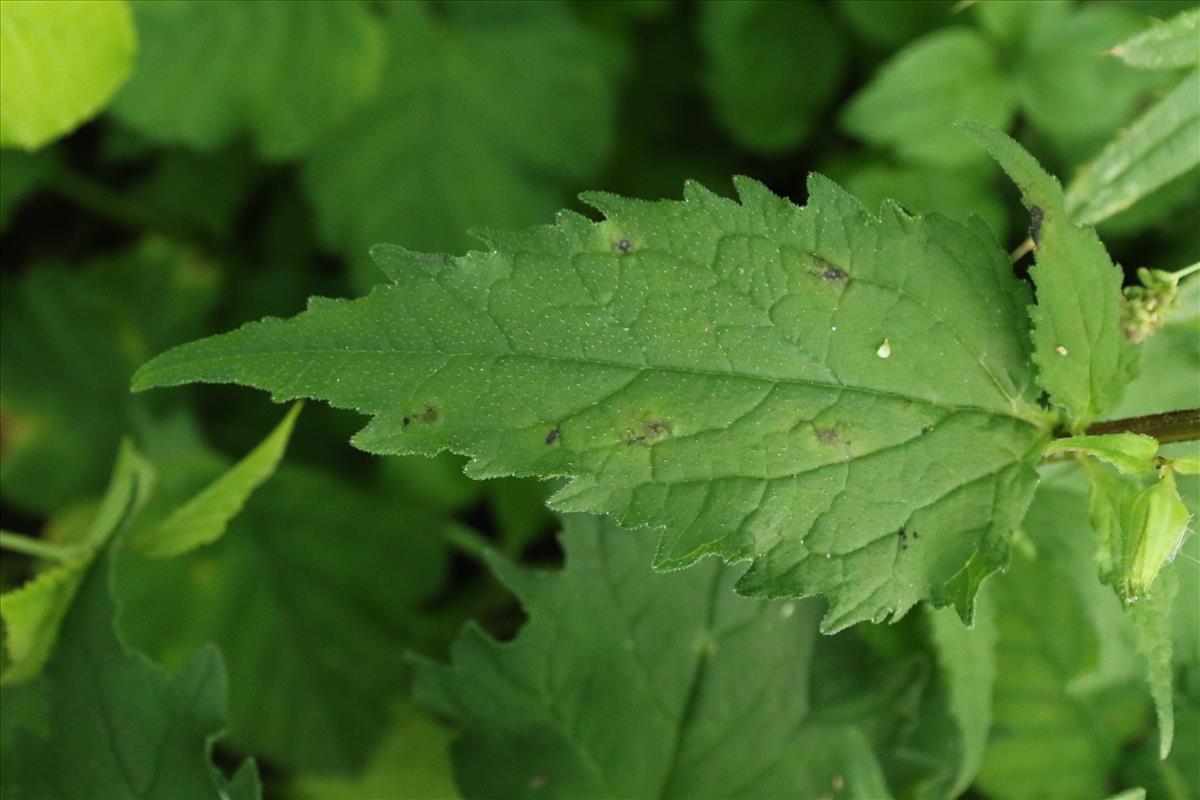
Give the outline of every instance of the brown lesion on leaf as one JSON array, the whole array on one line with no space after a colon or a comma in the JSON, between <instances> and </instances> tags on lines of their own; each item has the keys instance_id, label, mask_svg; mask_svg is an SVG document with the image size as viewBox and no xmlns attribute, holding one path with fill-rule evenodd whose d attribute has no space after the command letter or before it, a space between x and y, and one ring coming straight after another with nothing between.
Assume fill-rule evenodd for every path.
<instances>
[{"instance_id":1,"label":"brown lesion on leaf","mask_svg":"<svg viewBox=\"0 0 1200 800\"><path fill-rule=\"evenodd\" d=\"M614 249L623 254L630 254L633 250L633 243L627 238L623 237L614 242Z\"/></svg>"},{"instance_id":2,"label":"brown lesion on leaf","mask_svg":"<svg viewBox=\"0 0 1200 800\"><path fill-rule=\"evenodd\" d=\"M1040 238L1042 226L1044 219L1044 212L1042 208L1036 205L1029 207L1030 219L1030 224L1028 232L1029 238L1035 246L1040 244Z\"/></svg>"},{"instance_id":3,"label":"brown lesion on leaf","mask_svg":"<svg viewBox=\"0 0 1200 800\"><path fill-rule=\"evenodd\" d=\"M628 445L650 445L667 438L671 433L668 421L655 419L644 422L639 429L626 431L624 442Z\"/></svg>"},{"instance_id":4,"label":"brown lesion on leaf","mask_svg":"<svg viewBox=\"0 0 1200 800\"><path fill-rule=\"evenodd\" d=\"M817 439L821 444L828 445L835 445L842 442L842 436L838 429L834 427L820 428L815 429Z\"/></svg>"},{"instance_id":5,"label":"brown lesion on leaf","mask_svg":"<svg viewBox=\"0 0 1200 800\"><path fill-rule=\"evenodd\" d=\"M812 276L832 283L847 284L850 279L846 271L814 252L809 252L812 266L807 273Z\"/></svg>"},{"instance_id":6,"label":"brown lesion on leaf","mask_svg":"<svg viewBox=\"0 0 1200 800\"><path fill-rule=\"evenodd\" d=\"M424 408L421 412L407 415L402 418L401 422L402 428L407 428L416 422L431 424L438 422L441 418L440 412L436 407L431 405Z\"/></svg>"},{"instance_id":7,"label":"brown lesion on leaf","mask_svg":"<svg viewBox=\"0 0 1200 800\"><path fill-rule=\"evenodd\" d=\"M546 435L544 440L546 445L552 445L561 438L561 431L559 427L551 428Z\"/></svg>"}]
</instances>

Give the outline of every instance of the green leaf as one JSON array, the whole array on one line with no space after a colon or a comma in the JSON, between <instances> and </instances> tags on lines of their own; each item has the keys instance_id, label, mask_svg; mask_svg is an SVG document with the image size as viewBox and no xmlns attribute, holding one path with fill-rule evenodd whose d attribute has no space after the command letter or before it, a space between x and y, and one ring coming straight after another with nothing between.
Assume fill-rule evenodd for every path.
<instances>
[{"instance_id":1,"label":"green leaf","mask_svg":"<svg viewBox=\"0 0 1200 800\"><path fill-rule=\"evenodd\" d=\"M1048 456L1065 453L1078 453L1085 454L1109 463L1126 475L1146 474L1154 470L1159 444L1154 437L1142 434L1122 433L1102 435L1083 435L1056 439L1046 446L1043 455Z\"/></svg>"},{"instance_id":2,"label":"green leaf","mask_svg":"<svg viewBox=\"0 0 1200 800\"><path fill-rule=\"evenodd\" d=\"M991 45L977 31L957 27L929 35L906 47L882 68L869 83L852 98L840 121L847 131L872 144L893 150L901 159L933 166L956 167L979 159L977 151L955 134L952 124L961 119L974 119L996 128L1007 128L1016 110L1017 97L1007 77L1002 73Z\"/></svg>"},{"instance_id":3,"label":"green leaf","mask_svg":"<svg viewBox=\"0 0 1200 800\"><path fill-rule=\"evenodd\" d=\"M933 644L941 667L947 676L951 713L958 726L961 740L961 757L952 784L942 793L948 797L959 797L974 779L981 765L992 721L992 696L996 675L996 651L997 631L992 602L980 602L973 629L968 629L950 610L930 611L929 616Z\"/></svg>"},{"instance_id":4,"label":"green leaf","mask_svg":"<svg viewBox=\"0 0 1200 800\"><path fill-rule=\"evenodd\" d=\"M125 544L145 557L160 558L177 556L213 542L223 534L230 520L238 514L255 490L275 472L289 441L301 404L296 404L276 427L254 450L195 495L177 507L165 518L133 526L124 539Z\"/></svg>"},{"instance_id":5,"label":"green leaf","mask_svg":"<svg viewBox=\"0 0 1200 800\"><path fill-rule=\"evenodd\" d=\"M738 179L739 204L689 183L683 202L640 202L599 194L586 197L608 217L600 223L564 213L555 226L491 236L491 250L449 260L380 246L375 255L392 282L355 301L312 300L308 311L290 321L271 319L164 354L142 368L134 382L138 390L193 381L235 382L271 390L278 399L310 395L375 416L353 441L371 453L434 453L446 449L472 456L473 478L513 474L574 478L552 501L563 510L614 513L625 525L665 527L655 564L673 570L710 554L754 564L738 584L748 594L830 597L826 631L904 611L927 597L968 617L978 582L1006 562L1009 534L1022 516L1036 478L1031 465L1046 437L1047 414L1035 405L1023 312L1029 296L982 222L964 227L939 217L911 218L892 205L877 219L831 182L814 175L808 207L800 209L750 180Z\"/></svg>"},{"instance_id":6,"label":"green leaf","mask_svg":"<svg viewBox=\"0 0 1200 800\"><path fill-rule=\"evenodd\" d=\"M1077 432L1116 403L1122 390L1137 371L1138 350L1123 334L1121 323L1121 276L1093 229L1073 224L1066 213L1061 186L1016 141L999 131L974 122L962 122L958 129L985 147L1018 186L1032 219L1031 238L1035 245L1036 265L1029 271L1037 289L1037 305L1030 309L1033 325L1034 361L1039 369L1039 381L1055 403L1067 411L1072 431Z\"/></svg>"},{"instance_id":7,"label":"green leaf","mask_svg":"<svg viewBox=\"0 0 1200 800\"><path fill-rule=\"evenodd\" d=\"M1168 571L1162 574L1145 598L1131 606L1130 612L1137 638L1138 649L1147 664L1147 679L1156 711L1160 741L1159 758L1165 760L1171 751L1175 724L1173 706L1173 680L1171 615L1174 600L1179 588L1173 572Z\"/></svg>"},{"instance_id":8,"label":"green leaf","mask_svg":"<svg viewBox=\"0 0 1200 800\"><path fill-rule=\"evenodd\" d=\"M928 167L891 166L884 164L863 164L856 158L844 181L845 188L857 197L869 208L877 208L890 198L912 213L938 213L965 224L976 213L983 219L999 241L1004 241L1009 229L1008 211L994 189L995 172L993 165L985 164L981 168L963 167L952 169Z\"/></svg>"},{"instance_id":9,"label":"green leaf","mask_svg":"<svg viewBox=\"0 0 1200 800\"><path fill-rule=\"evenodd\" d=\"M452 775L449 753L453 733L449 728L406 700L398 704L393 713L391 728L372 756L362 774L354 777L306 774L295 780L287 796L300 800L362 800L366 798L386 798L390 800L448 800L459 797Z\"/></svg>"},{"instance_id":10,"label":"green leaf","mask_svg":"<svg viewBox=\"0 0 1200 800\"><path fill-rule=\"evenodd\" d=\"M1200 162L1200 148L1195 146L1200 134L1200 71L1187 77L1169 93L1126 128L1093 159L1078 172L1067 188L1066 200L1068 215L1079 224L1096 224L1133 205L1163 185L1195 168Z\"/></svg>"},{"instance_id":11,"label":"green leaf","mask_svg":"<svg viewBox=\"0 0 1200 800\"><path fill-rule=\"evenodd\" d=\"M22 278L11 280L6 274L0 292L0 418L4 433L4 446L0 451L0 488L6 501L24 509L46 514L101 493L121 437L171 402L149 404L128 394L128 382L136 365L163 347L201 334L207 313L215 300L218 275L212 265L162 241L150 240L134 250L73 269L52 265L34 265Z\"/></svg>"},{"instance_id":12,"label":"green leaf","mask_svg":"<svg viewBox=\"0 0 1200 800\"><path fill-rule=\"evenodd\" d=\"M931 30L951 22L955 3L951 0L837 0L836 7L852 28L862 37L875 46L894 49Z\"/></svg>"},{"instance_id":13,"label":"green leaf","mask_svg":"<svg viewBox=\"0 0 1200 800\"><path fill-rule=\"evenodd\" d=\"M36 677L50 656L61 625L96 555L110 537L125 521L147 488L147 466L139 454L127 443L121 447L109 487L83 540L76 544L69 559L45 570L20 587L0 595L0 617L4 621L6 659L0 678L0 684L6 685L24 682Z\"/></svg>"},{"instance_id":14,"label":"green leaf","mask_svg":"<svg viewBox=\"0 0 1200 800\"><path fill-rule=\"evenodd\" d=\"M738 570L710 561L686 572L659 576L644 568L649 544L593 517L571 517L562 539L568 562L559 574L534 573L492 556L491 569L519 596L530 618L513 642L500 644L469 626L455 645L450 666L418 662L417 698L458 722L464 733L451 750L458 784L466 797L814 797L827 792L843 797L882 798L890 796L875 754L890 743L887 718L907 702L912 680L908 670L877 670L865 686L849 661L847 671L822 672L818 666L838 663L834 653L815 658L816 637L819 608L814 602L772 602L742 598L730 591Z\"/></svg>"},{"instance_id":15,"label":"green leaf","mask_svg":"<svg viewBox=\"0 0 1200 800\"><path fill-rule=\"evenodd\" d=\"M708 59L705 84L719 122L743 145L756 152L776 153L793 149L802 144L839 87L846 60L845 46L825 7L816 1L779 3L768 0L746 0L737 3L707 2L700 5L700 37Z\"/></svg>"},{"instance_id":16,"label":"green leaf","mask_svg":"<svg viewBox=\"0 0 1200 800\"><path fill-rule=\"evenodd\" d=\"M1055 492L1039 492L1026 523L1039 551L1036 560L1017 552L1011 570L988 585L995 600L998 630L995 696L992 733L976 786L990 797L1023 800L1030 798L1100 797L1108 791L1108 776L1115 766L1122 743L1142 729L1146 706L1138 676L1104 667L1105 636L1128 625L1114 596L1106 589L1095 595L1100 586L1076 543L1087 541L1080 508L1069 514L1056 504ZM1070 547L1067 557L1055 557L1054 548ZM1115 648L1117 656L1126 657L1131 648Z\"/></svg>"},{"instance_id":17,"label":"green leaf","mask_svg":"<svg viewBox=\"0 0 1200 800\"><path fill-rule=\"evenodd\" d=\"M447 557L439 520L422 514L400 497L362 490L328 472L285 465L253 494L221 539L174 559L142 559L125 552L116 574L116 590L126 610L119 623L131 642L168 666L178 666L205 642L216 642L226 654L230 679L230 738L238 746L278 764L314 772L342 772L359 768L387 729L391 702L406 684L404 650L426 645L434 619L423 619L415 612L436 597L445 576ZM225 460L206 451L192 451L160 464L159 494L184 500L228 468Z\"/></svg>"},{"instance_id":18,"label":"green leaf","mask_svg":"<svg viewBox=\"0 0 1200 800\"><path fill-rule=\"evenodd\" d=\"M1108 53L1119 58L1130 66L1149 69L1172 69L1200 63L1200 8L1194 8L1180 13L1165 23L1156 22L1147 30L1117 45Z\"/></svg>"},{"instance_id":19,"label":"green leaf","mask_svg":"<svg viewBox=\"0 0 1200 800\"><path fill-rule=\"evenodd\" d=\"M391 4L385 30L390 54L379 95L343 123L306 161L303 183L314 206L322 239L356 261L364 261L369 248L380 241L399 241L410 247L441 251L461 249L474 242L465 233L471 228L524 226L542 220L563 204L565 187L577 186L601 166L612 147L616 113L615 70L617 59L609 44L577 23L563 4L514 2L464 3L439 4L437 14L420 3Z\"/></svg>"},{"instance_id":20,"label":"green leaf","mask_svg":"<svg viewBox=\"0 0 1200 800\"><path fill-rule=\"evenodd\" d=\"M378 21L365 4L352 0L334 3L298 3L275 0L221 2L136 0L132 7L143 48L136 72L113 103L112 113L124 124L154 140L211 150L246 130L252 134L259 151L269 160L298 157L378 89L385 52Z\"/></svg>"},{"instance_id":21,"label":"green leaf","mask_svg":"<svg viewBox=\"0 0 1200 800\"><path fill-rule=\"evenodd\" d=\"M57 164L53 151L44 151L32 154L19 151L8 150L0 152L0 232L4 231L13 215L26 198L39 188L56 168Z\"/></svg>"},{"instance_id":22,"label":"green leaf","mask_svg":"<svg viewBox=\"0 0 1200 800\"><path fill-rule=\"evenodd\" d=\"M1146 790L1139 787L1126 790L1110 796L1108 800L1146 800Z\"/></svg>"},{"instance_id":23,"label":"green leaf","mask_svg":"<svg viewBox=\"0 0 1200 800\"><path fill-rule=\"evenodd\" d=\"M1047 26L1056 24L1071 13L1072 5L1069 0L986 0L972 3L970 9L977 17L984 30L1000 38L1008 48L1017 48L1029 37L1031 32Z\"/></svg>"},{"instance_id":24,"label":"green leaf","mask_svg":"<svg viewBox=\"0 0 1200 800\"><path fill-rule=\"evenodd\" d=\"M260 794L254 762L245 762L231 781L225 778L210 761L211 742L224 726L225 673L218 651L207 647L182 671L170 677L122 645L112 626L116 609L109 593L110 558L105 558L81 573L78 599L63 622L60 645L36 688L43 694L47 717L45 730L21 729L21 719L11 720L6 712L3 723L13 750L5 755L4 797L91 800L95 798L258 798Z\"/></svg>"},{"instance_id":25,"label":"green leaf","mask_svg":"<svg viewBox=\"0 0 1200 800\"><path fill-rule=\"evenodd\" d=\"M128 3L122 0L99 3L85 0L58 0L46 3L33 0L4 0L0 9L0 146L35 149L67 133L97 113L129 75L137 44Z\"/></svg>"},{"instance_id":26,"label":"green leaf","mask_svg":"<svg viewBox=\"0 0 1200 800\"><path fill-rule=\"evenodd\" d=\"M1019 95L1023 114L1033 128L1044 135L1068 162L1077 163L1083 160L1081 156L1096 151L1136 114L1169 79L1167 75L1135 71L1104 55L1105 51L1141 28L1143 17L1129 10L1106 4L1083 6L1048 23L1033 26L1013 59L1012 75Z\"/></svg>"}]
</instances>

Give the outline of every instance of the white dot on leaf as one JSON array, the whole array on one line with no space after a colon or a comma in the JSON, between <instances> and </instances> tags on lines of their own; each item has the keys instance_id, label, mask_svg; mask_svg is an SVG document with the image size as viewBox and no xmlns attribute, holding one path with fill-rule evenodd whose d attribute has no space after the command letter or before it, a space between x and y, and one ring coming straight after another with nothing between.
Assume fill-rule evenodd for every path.
<instances>
[{"instance_id":1,"label":"white dot on leaf","mask_svg":"<svg viewBox=\"0 0 1200 800\"><path fill-rule=\"evenodd\" d=\"M889 339L885 338L878 348L876 354L879 358L886 359L890 357L892 351Z\"/></svg>"},{"instance_id":2,"label":"white dot on leaf","mask_svg":"<svg viewBox=\"0 0 1200 800\"><path fill-rule=\"evenodd\" d=\"M1061 356L1068 356L1068 350L1064 345L1060 345L1055 348L1055 351Z\"/></svg>"}]
</instances>

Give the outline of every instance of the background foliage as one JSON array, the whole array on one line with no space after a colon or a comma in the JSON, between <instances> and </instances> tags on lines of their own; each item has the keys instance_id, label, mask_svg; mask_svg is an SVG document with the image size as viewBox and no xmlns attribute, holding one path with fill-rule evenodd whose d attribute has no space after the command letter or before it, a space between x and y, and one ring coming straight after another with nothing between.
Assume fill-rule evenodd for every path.
<instances>
[{"instance_id":1,"label":"background foliage","mask_svg":"<svg viewBox=\"0 0 1200 800\"><path fill-rule=\"evenodd\" d=\"M133 370L167 347L268 315L293 316L311 295L355 297L385 279L366 255L380 241L419 251L458 253L479 245L468 231L542 224L587 188L646 198L678 197L687 178L729 195L731 174L745 174L800 203L812 170L835 179L873 208L890 196L912 211L981 217L1006 247L1025 240L1027 214L986 152L949 126L967 116L1011 132L1068 186L1067 204L1097 219L1104 244L1127 271L1200 262L1200 185L1194 160L1154 173L1162 188L1140 204L1092 186L1108 145L1175 94L1197 104L1193 60L1139 70L1105 52L1189 6L1172 2L802 0L798 2L200 2L3 3L0 162L0 526L70 550L61 567L4 551L0 587L51 586L58 641L40 680L3 687L3 796L266 796L270 797L637 796L1100 798L1131 786L1178 800L1200 797L1200 548L1192 535L1170 571L1177 586L1173 675L1177 738L1165 761L1130 622L1092 569L1085 485L1066 471L1047 470L1008 573L987 583L971 634L945 610L819 636L820 603L746 600L728 589L741 570L709 562L674 576L649 571L651 542L587 517L553 518L542 504L554 485L514 479L468 481L458 456L372 458L345 444L365 419L312 402L300 413L278 469L283 410L251 391L209 386L130 395ZM1198 405L1200 298L1193 293L1146 349L1142 376L1127 390L1115 416ZM64 781L100 740L116 755L73 784ZM173 538L179 507L207 524L202 542ZM76 721L115 715L140 733L124 740ZM5 651L4 675L21 675L37 658L37 638L26 652ZM29 596L3 613L8 636L27 629ZM1160 127L1194 145L1197 109ZM1180 481L1194 515L1200 502L1195 478ZM30 24L50 37L13 43ZM207 760L207 736L227 728ZM152 765L163 754L171 784Z\"/></svg>"}]
</instances>

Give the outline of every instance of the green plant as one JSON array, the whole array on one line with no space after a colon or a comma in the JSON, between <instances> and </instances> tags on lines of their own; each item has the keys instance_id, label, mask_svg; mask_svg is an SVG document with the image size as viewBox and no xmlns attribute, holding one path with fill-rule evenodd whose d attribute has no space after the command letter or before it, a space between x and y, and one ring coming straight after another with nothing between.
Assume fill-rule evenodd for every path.
<instances>
[{"instance_id":1,"label":"green plant","mask_svg":"<svg viewBox=\"0 0 1200 800\"><path fill-rule=\"evenodd\" d=\"M3 531L2 797L402 797L1191 798L1200 791L1200 549L1190 532L1200 501L1200 264L1200 242L1178 219L1200 209L1200 9L1149 26L1129 7L983 1L955 16L931 3L834 4L227 3L130 3L139 55L101 121L48 150L4 153L1 218L14 242L37 225L35 197L55 196L139 239L113 253L85 239L81 265L6 266L0 370L0 492L21 533ZM811 159L793 202L755 178L734 177L735 200L688 180L681 200L645 201L597 191L537 228L570 189L591 180L638 195L682 174L730 173L729 147L782 170L795 152ZM27 131L61 99L5 77L4 142L36 147ZM91 89L88 104L65 92L57 135L107 99ZM48 12L37 4L6 0L5 36ZM296 404L284 415L245 392L191 384L240 384ZM456 257L407 249L460 249L470 225L483 245ZM874 151L828 134L835 121ZM311 49L288 45L291 31L310 31Z\"/></svg>"}]
</instances>

